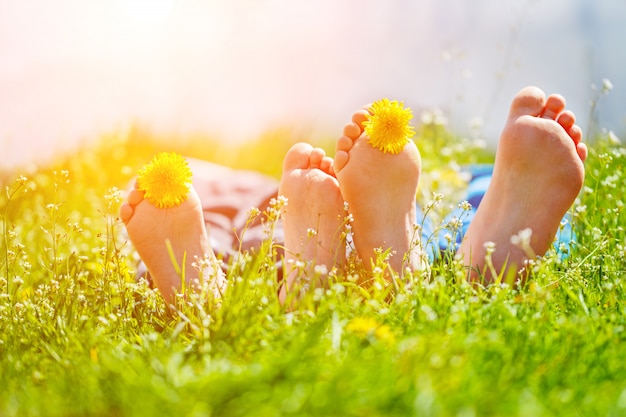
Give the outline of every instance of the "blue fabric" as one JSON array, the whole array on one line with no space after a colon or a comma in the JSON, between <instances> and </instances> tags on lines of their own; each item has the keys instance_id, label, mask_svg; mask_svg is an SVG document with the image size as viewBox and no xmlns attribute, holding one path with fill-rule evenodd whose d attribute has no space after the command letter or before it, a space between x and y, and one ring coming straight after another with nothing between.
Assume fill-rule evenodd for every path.
<instances>
[{"instance_id":1,"label":"blue fabric","mask_svg":"<svg viewBox=\"0 0 626 417\"><path fill-rule=\"evenodd\" d=\"M444 227L437 229L431 219L427 216L425 217L423 211L418 206L417 221L422 227L421 232L422 244L431 262L438 258L446 251L456 252L466 233L479 205L487 190L493 174L493 165L475 165L466 167L471 176L467 189L465 200L471 204L471 210L467 211L457 206L444 220ZM571 225L571 217L568 212L563 219L554 244L555 249L561 257L567 257L571 246L575 241L575 234ZM461 226L457 228L447 226L454 223L455 218L461 221Z\"/></svg>"}]
</instances>

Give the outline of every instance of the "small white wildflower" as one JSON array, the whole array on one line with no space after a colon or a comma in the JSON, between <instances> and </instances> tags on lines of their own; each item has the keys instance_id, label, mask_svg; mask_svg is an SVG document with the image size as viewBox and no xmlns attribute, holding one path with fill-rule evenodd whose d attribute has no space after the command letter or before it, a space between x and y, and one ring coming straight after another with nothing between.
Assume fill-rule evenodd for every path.
<instances>
[{"instance_id":1,"label":"small white wildflower","mask_svg":"<svg viewBox=\"0 0 626 417\"><path fill-rule=\"evenodd\" d=\"M434 124L440 126L445 126L448 124L448 120L445 116L441 110L437 109L434 112Z\"/></svg>"},{"instance_id":2,"label":"small white wildflower","mask_svg":"<svg viewBox=\"0 0 626 417\"><path fill-rule=\"evenodd\" d=\"M488 145L488 143L485 139L479 138L475 138L472 142L472 144L475 148L480 149L486 149Z\"/></svg>"},{"instance_id":3,"label":"small white wildflower","mask_svg":"<svg viewBox=\"0 0 626 417\"><path fill-rule=\"evenodd\" d=\"M606 177L605 178L601 183L602 185L607 187L610 188L615 188L615 187L620 180L620 176L616 174L614 175L610 175Z\"/></svg>"},{"instance_id":4,"label":"small white wildflower","mask_svg":"<svg viewBox=\"0 0 626 417\"><path fill-rule=\"evenodd\" d=\"M315 288L314 293L314 298L313 296L314 301L319 301L324 297L325 291L323 288Z\"/></svg>"},{"instance_id":5,"label":"small white wildflower","mask_svg":"<svg viewBox=\"0 0 626 417\"><path fill-rule=\"evenodd\" d=\"M350 274L345 278L350 282L358 282L359 279L359 275L357 274Z\"/></svg>"},{"instance_id":6,"label":"small white wildflower","mask_svg":"<svg viewBox=\"0 0 626 417\"><path fill-rule=\"evenodd\" d=\"M513 245L518 246L523 245L525 246L530 244L530 240L532 235L532 230L529 228L528 228L521 230L517 235L513 235L510 240Z\"/></svg>"},{"instance_id":7,"label":"small white wildflower","mask_svg":"<svg viewBox=\"0 0 626 417\"><path fill-rule=\"evenodd\" d=\"M459 229L462 227L463 223L460 219L455 216L448 222L448 226L453 229Z\"/></svg>"},{"instance_id":8,"label":"small white wildflower","mask_svg":"<svg viewBox=\"0 0 626 417\"><path fill-rule=\"evenodd\" d=\"M491 241L486 241L483 245L488 255L492 254L495 250L496 249L496 245L495 242Z\"/></svg>"},{"instance_id":9,"label":"small white wildflower","mask_svg":"<svg viewBox=\"0 0 626 417\"><path fill-rule=\"evenodd\" d=\"M257 217L259 214L260 216L260 209L256 207L251 207L247 212L247 217L251 219Z\"/></svg>"},{"instance_id":10,"label":"small white wildflower","mask_svg":"<svg viewBox=\"0 0 626 417\"><path fill-rule=\"evenodd\" d=\"M431 307L427 305L421 305L420 310L424 313L426 320L427 320L432 322L437 320L438 316L434 309Z\"/></svg>"},{"instance_id":11,"label":"small white wildflower","mask_svg":"<svg viewBox=\"0 0 626 417\"><path fill-rule=\"evenodd\" d=\"M105 200L108 204L110 206L118 204L121 200L122 199L121 192L118 188L114 186L109 189L105 195Z\"/></svg>"},{"instance_id":12,"label":"small white wildflower","mask_svg":"<svg viewBox=\"0 0 626 417\"><path fill-rule=\"evenodd\" d=\"M340 294L345 292L345 288L343 284L339 283L335 283L332 287L333 291L334 291L338 294Z\"/></svg>"},{"instance_id":13,"label":"small white wildflower","mask_svg":"<svg viewBox=\"0 0 626 417\"><path fill-rule=\"evenodd\" d=\"M610 143L614 145L619 145L622 143L621 140L613 131L609 131L608 134L608 138Z\"/></svg>"},{"instance_id":14,"label":"small white wildflower","mask_svg":"<svg viewBox=\"0 0 626 417\"><path fill-rule=\"evenodd\" d=\"M602 93L605 94L609 92L613 89L613 85L611 81L610 80L605 78L605 79L602 80Z\"/></svg>"},{"instance_id":15,"label":"small white wildflower","mask_svg":"<svg viewBox=\"0 0 626 417\"><path fill-rule=\"evenodd\" d=\"M458 207L464 211L471 211L472 209L472 205L466 200L465 200L460 203L459 203Z\"/></svg>"},{"instance_id":16,"label":"small white wildflower","mask_svg":"<svg viewBox=\"0 0 626 417\"><path fill-rule=\"evenodd\" d=\"M484 124L484 122L482 118L480 117L474 117L470 119L469 124L470 128L473 130L480 130L483 128Z\"/></svg>"},{"instance_id":17,"label":"small white wildflower","mask_svg":"<svg viewBox=\"0 0 626 417\"><path fill-rule=\"evenodd\" d=\"M328 270L326 265L315 265L314 270L315 274L320 275L326 275L328 274Z\"/></svg>"},{"instance_id":18,"label":"small white wildflower","mask_svg":"<svg viewBox=\"0 0 626 417\"><path fill-rule=\"evenodd\" d=\"M600 229L596 227L593 227L592 230L593 239L598 241L601 240L604 234L604 232Z\"/></svg>"},{"instance_id":19,"label":"small white wildflower","mask_svg":"<svg viewBox=\"0 0 626 417\"><path fill-rule=\"evenodd\" d=\"M317 231L316 230L312 228L308 228L307 231L307 235L310 239L311 238L317 235Z\"/></svg>"}]
</instances>

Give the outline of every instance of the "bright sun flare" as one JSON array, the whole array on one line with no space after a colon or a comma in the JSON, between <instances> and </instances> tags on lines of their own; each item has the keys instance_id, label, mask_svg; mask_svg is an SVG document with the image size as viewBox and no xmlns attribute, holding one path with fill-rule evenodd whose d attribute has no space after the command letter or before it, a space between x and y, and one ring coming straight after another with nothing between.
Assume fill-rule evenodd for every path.
<instances>
[{"instance_id":1,"label":"bright sun flare","mask_svg":"<svg viewBox=\"0 0 626 417\"><path fill-rule=\"evenodd\" d=\"M121 8L126 16L135 24L143 24L148 25L160 23L167 19L173 8L175 0L119 0Z\"/></svg>"}]
</instances>

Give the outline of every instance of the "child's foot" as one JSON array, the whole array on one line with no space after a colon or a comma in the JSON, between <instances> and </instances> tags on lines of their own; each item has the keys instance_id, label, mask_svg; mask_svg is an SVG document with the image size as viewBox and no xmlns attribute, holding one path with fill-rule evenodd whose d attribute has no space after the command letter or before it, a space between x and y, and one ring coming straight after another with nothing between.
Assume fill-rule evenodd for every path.
<instances>
[{"instance_id":1,"label":"child's foot","mask_svg":"<svg viewBox=\"0 0 626 417\"><path fill-rule=\"evenodd\" d=\"M345 216L339 185L332 171L333 160L325 156L323 150L304 143L297 143L286 154L283 165L283 172L279 187L279 195L287 197L287 204L283 209L282 215L285 239L285 264L284 268L285 284L281 287L280 300L284 302L290 290L301 290L304 283L296 282L299 277L315 279L317 276L321 281L311 285L323 285L325 270L329 271L335 266L340 267L345 260L346 244L343 236Z\"/></svg>"},{"instance_id":2,"label":"child's foot","mask_svg":"<svg viewBox=\"0 0 626 417\"><path fill-rule=\"evenodd\" d=\"M200 200L195 190L192 189L187 199L179 206L165 209L157 208L145 199L142 192L133 187L126 202L120 207L120 217L124 223L131 241L148 269L157 287L166 301L173 302L175 294L181 292L183 285L181 274L177 272L170 255L166 241L169 241L177 263L182 270L185 257L184 273L185 286L197 289L200 285L199 278L215 280L214 292L217 296L224 283L223 273L217 264L205 226ZM201 274L198 268L204 260L208 261Z\"/></svg>"},{"instance_id":3,"label":"child's foot","mask_svg":"<svg viewBox=\"0 0 626 417\"><path fill-rule=\"evenodd\" d=\"M394 252L388 262L394 271L401 274L405 268L418 269L421 263L418 251L414 250L417 238L415 230L416 218L416 196L421 166L420 154L414 142L410 141L399 154L384 153L368 144L368 138L363 132L363 122L367 120L368 110L362 109L354 114L351 122L345 126L342 137L337 140L334 170L339 181L344 200L348 203L348 210L353 218L352 228L355 247L366 268L370 270L377 257L376 250L381 249L385 251L390 249Z\"/></svg>"},{"instance_id":4,"label":"child's foot","mask_svg":"<svg viewBox=\"0 0 626 417\"><path fill-rule=\"evenodd\" d=\"M553 242L561 220L574 201L583 184L584 176L583 162L587 155L586 145L581 143L582 135L581 129L575 123L575 118L572 112L565 110L565 100L560 95L552 95L547 98L539 88L529 87L519 92L514 99L497 150L492 180L471 224L459 251L466 265L471 267L470 276L475 279L484 271L487 282L494 279L493 272L500 274L505 269L514 268L519 272L531 256L543 256ZM523 248L512 242L512 237L525 229L532 230L530 245ZM494 269L485 271L485 242L494 242L496 251L491 255Z\"/></svg>"}]
</instances>

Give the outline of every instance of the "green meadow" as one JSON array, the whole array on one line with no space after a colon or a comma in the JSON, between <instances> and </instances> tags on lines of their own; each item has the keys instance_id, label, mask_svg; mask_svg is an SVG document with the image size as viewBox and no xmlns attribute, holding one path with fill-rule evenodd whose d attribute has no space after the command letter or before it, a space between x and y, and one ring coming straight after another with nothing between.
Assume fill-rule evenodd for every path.
<instances>
[{"instance_id":1,"label":"green meadow","mask_svg":"<svg viewBox=\"0 0 626 417\"><path fill-rule=\"evenodd\" d=\"M174 311L166 307L160 296L143 280L135 279L136 257L116 215L127 186L139 168L160 150L174 151L240 168L254 169L279 178L283 154L295 140L287 129L270 132L247 144L229 146L200 137L178 142L137 129L121 134L106 135L95 145L87 146L37 169L2 173L0 248L0 416L479 416L626 416L626 208L626 149L600 134L590 145L585 186L570 213L577 240L564 257L551 252L534 263L531 278L522 288L506 283L486 287L465 282L463 269L452 254L392 286L381 279L367 289L357 286L353 274L331 274L328 289L312 289L295 308L288 309L277 300L277 261L270 241L230 262L227 289L219 302L199 294L181 300ZM437 124L422 125L415 138L425 163L419 199L438 223L462 196L464 165L490 162L494 156L471 141L456 137ZM262 213L269 232L276 219L275 212Z\"/></svg>"}]
</instances>

